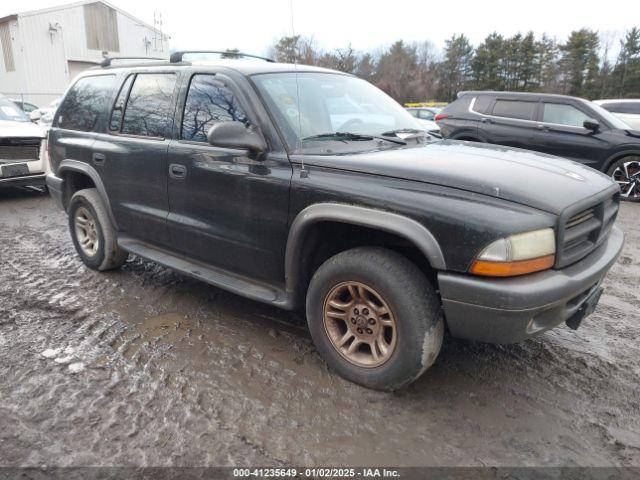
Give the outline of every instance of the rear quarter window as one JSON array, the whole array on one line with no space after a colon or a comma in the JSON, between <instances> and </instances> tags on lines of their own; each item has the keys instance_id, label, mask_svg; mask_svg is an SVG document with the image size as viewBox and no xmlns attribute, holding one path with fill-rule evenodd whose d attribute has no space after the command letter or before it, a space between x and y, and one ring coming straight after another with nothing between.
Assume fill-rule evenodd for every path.
<instances>
[{"instance_id":1,"label":"rear quarter window","mask_svg":"<svg viewBox=\"0 0 640 480\"><path fill-rule=\"evenodd\" d=\"M56 126L63 129L88 132L93 131L98 121L100 114L104 112L109 106L112 95L112 87L115 79L115 75L85 76L76 82L67 94L58 109L57 114Z\"/></svg>"}]
</instances>

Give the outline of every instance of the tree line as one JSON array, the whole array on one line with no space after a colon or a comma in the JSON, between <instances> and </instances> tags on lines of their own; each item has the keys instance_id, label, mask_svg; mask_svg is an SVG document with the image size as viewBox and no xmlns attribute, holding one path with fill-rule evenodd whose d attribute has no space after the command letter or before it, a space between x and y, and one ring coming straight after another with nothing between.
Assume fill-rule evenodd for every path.
<instances>
[{"instance_id":1,"label":"tree line","mask_svg":"<svg viewBox=\"0 0 640 480\"><path fill-rule=\"evenodd\" d=\"M282 36L269 47L269 55L277 61L321 66L354 74L376 85L402 103L431 100L452 101L459 91L472 90L524 91L566 94L590 98L640 98L640 29L634 27L614 44L613 37L585 28L571 32L563 43L545 34L537 38L532 31L508 37L493 32L475 47L464 34L455 34L445 42L444 50L440 52L431 42L409 43L399 40L387 48L379 48L371 52L358 51L350 45L330 51L319 48L313 37L295 36Z\"/></svg>"}]
</instances>

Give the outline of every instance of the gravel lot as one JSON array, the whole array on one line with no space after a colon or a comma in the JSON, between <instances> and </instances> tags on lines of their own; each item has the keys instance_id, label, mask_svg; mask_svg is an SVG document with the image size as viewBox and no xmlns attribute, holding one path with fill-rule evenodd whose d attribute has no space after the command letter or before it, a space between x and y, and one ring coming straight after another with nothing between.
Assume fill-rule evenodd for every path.
<instances>
[{"instance_id":1,"label":"gravel lot","mask_svg":"<svg viewBox=\"0 0 640 480\"><path fill-rule=\"evenodd\" d=\"M344 381L325 367L312 346L302 317L229 294L135 257L119 271L103 274L86 269L75 254L67 229L66 218L49 197L24 189L0 189L0 466L48 466L121 465L157 466L282 465L564 465L640 465L640 205L623 204L618 222L628 236L624 252L607 278L600 306L576 333L563 326L536 339L512 346L494 346L447 339L437 363L414 385L396 394L373 392Z\"/></svg>"}]
</instances>

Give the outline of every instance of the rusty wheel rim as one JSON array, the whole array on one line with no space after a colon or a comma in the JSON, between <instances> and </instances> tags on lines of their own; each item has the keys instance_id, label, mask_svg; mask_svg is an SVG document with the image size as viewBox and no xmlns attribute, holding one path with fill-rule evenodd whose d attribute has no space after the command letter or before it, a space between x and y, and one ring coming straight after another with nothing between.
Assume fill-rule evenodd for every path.
<instances>
[{"instance_id":1,"label":"rusty wheel rim","mask_svg":"<svg viewBox=\"0 0 640 480\"><path fill-rule=\"evenodd\" d=\"M397 341L397 325L392 310L382 296L372 288L360 282L351 281L338 284L330 290L325 299L323 309L323 316L325 331L333 346L340 355L352 364L362 367L371 368L380 366L387 362L395 350Z\"/></svg>"}]
</instances>

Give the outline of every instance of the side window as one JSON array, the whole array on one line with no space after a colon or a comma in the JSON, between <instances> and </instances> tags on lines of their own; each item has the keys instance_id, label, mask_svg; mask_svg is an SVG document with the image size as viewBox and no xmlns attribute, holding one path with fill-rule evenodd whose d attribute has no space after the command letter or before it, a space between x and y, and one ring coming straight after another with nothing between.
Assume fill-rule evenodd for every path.
<instances>
[{"instance_id":1,"label":"side window","mask_svg":"<svg viewBox=\"0 0 640 480\"><path fill-rule=\"evenodd\" d=\"M407 111L412 115L412 116L417 118L418 116L418 112L420 111L413 109Z\"/></svg>"},{"instance_id":2,"label":"side window","mask_svg":"<svg viewBox=\"0 0 640 480\"><path fill-rule=\"evenodd\" d=\"M58 127L64 129L89 132L93 130L98 120L100 114L106 110L112 95L111 90L115 75L103 75L84 77L77 81L65 97L58 109L56 122Z\"/></svg>"},{"instance_id":3,"label":"side window","mask_svg":"<svg viewBox=\"0 0 640 480\"><path fill-rule=\"evenodd\" d=\"M476 97L473 107L473 111L478 112L476 113L486 114L489 108L489 106L492 100L492 97L487 95L483 95Z\"/></svg>"},{"instance_id":4,"label":"side window","mask_svg":"<svg viewBox=\"0 0 640 480\"><path fill-rule=\"evenodd\" d=\"M248 118L231 89L211 74L196 74L191 78L184 109L181 138L186 140L202 142L207 142L207 131L216 123L226 121L238 121L248 125Z\"/></svg>"},{"instance_id":5,"label":"side window","mask_svg":"<svg viewBox=\"0 0 640 480\"><path fill-rule=\"evenodd\" d=\"M607 109L612 112L618 113L633 114L640 114L640 102L620 102L618 103L614 103L609 107Z\"/></svg>"},{"instance_id":6,"label":"side window","mask_svg":"<svg viewBox=\"0 0 640 480\"><path fill-rule=\"evenodd\" d=\"M175 74L159 73L141 73L136 76L125 108L121 131L123 134L164 138L172 115L171 105L176 79Z\"/></svg>"},{"instance_id":7,"label":"side window","mask_svg":"<svg viewBox=\"0 0 640 480\"><path fill-rule=\"evenodd\" d=\"M134 78L134 74L130 74L126 79L122 86L114 104L113 110L111 116L109 127L110 131L119 131L121 126L122 117L124 110L126 98L129 91Z\"/></svg>"},{"instance_id":8,"label":"side window","mask_svg":"<svg viewBox=\"0 0 640 480\"><path fill-rule=\"evenodd\" d=\"M583 122L589 118L586 114L571 105L547 103L545 103L543 109L543 122L570 126L583 127Z\"/></svg>"},{"instance_id":9,"label":"side window","mask_svg":"<svg viewBox=\"0 0 640 480\"><path fill-rule=\"evenodd\" d=\"M420 110L419 117L420 118L424 120L428 120L433 121L434 119L434 115L431 111L427 110Z\"/></svg>"},{"instance_id":10,"label":"side window","mask_svg":"<svg viewBox=\"0 0 640 480\"><path fill-rule=\"evenodd\" d=\"M531 120L534 114L536 102L508 100L501 100L499 99L495 102L492 115L497 116L504 117L527 120Z\"/></svg>"}]
</instances>

